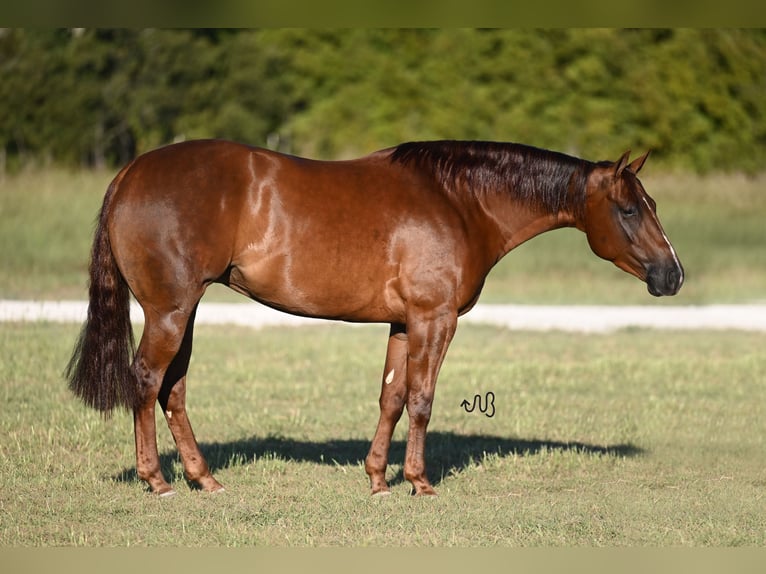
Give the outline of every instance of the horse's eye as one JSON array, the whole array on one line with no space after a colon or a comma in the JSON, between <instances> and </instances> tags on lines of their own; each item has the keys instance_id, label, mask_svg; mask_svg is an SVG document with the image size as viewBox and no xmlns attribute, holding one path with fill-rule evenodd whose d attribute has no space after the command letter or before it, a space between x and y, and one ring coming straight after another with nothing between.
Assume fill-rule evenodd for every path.
<instances>
[{"instance_id":1,"label":"horse's eye","mask_svg":"<svg viewBox=\"0 0 766 574\"><path fill-rule=\"evenodd\" d=\"M624 207L620 208L620 209L622 216L627 218L635 216L637 214L637 210L635 207L631 206L629 207Z\"/></svg>"}]
</instances>

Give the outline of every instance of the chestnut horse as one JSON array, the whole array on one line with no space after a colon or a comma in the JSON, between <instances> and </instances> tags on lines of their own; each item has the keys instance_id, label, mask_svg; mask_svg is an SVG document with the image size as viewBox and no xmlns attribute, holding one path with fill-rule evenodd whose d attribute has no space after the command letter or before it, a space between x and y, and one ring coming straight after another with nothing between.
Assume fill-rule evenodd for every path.
<instances>
[{"instance_id":1,"label":"chestnut horse","mask_svg":"<svg viewBox=\"0 0 766 574\"><path fill-rule=\"evenodd\" d=\"M219 282L261 303L292 314L357 322L378 322L391 324L380 397L380 417L365 464L373 495L388 492L385 473L392 434L406 404L409 423L403 474L417 494L435 494L425 469L425 442L437 377L460 316L476 303L489 270L512 248L543 232L570 225L582 230L594 253L644 281L654 296L677 294L684 277L682 266L658 220L654 204L636 177L648 154L629 163L628 151L616 162L590 162L558 153L511 143L437 141L404 144L350 161L313 161L231 142L204 140L175 144L143 154L119 172L107 190L95 234L90 271L88 317L66 371L71 389L89 405L108 413L118 404L133 410L138 475L160 496L174 493L162 474L156 442L155 401L160 404L179 451L187 479L209 492L221 490L199 449L185 409L186 376L192 350L193 323L198 303L209 284ZM136 352L129 313L130 292L142 307L146 324Z\"/></svg>"}]
</instances>

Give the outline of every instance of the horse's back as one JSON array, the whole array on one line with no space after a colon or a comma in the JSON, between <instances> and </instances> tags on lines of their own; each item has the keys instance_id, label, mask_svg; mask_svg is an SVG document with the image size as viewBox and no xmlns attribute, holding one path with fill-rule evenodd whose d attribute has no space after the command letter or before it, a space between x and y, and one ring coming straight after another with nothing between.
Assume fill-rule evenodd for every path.
<instances>
[{"instance_id":1,"label":"horse's back","mask_svg":"<svg viewBox=\"0 0 766 574\"><path fill-rule=\"evenodd\" d=\"M227 202L247 198L254 201L262 194L280 194L283 202L299 204L316 199L324 204L329 200L346 200L357 208L376 199L380 203L393 190L403 191L403 180L412 178L412 174L392 164L389 160L390 150L383 150L355 160L339 161L312 160L225 140L192 140L162 147L145 153L137 158L118 176L121 200L126 201L172 204L180 208L191 202L207 207L210 202Z\"/></svg>"}]
</instances>

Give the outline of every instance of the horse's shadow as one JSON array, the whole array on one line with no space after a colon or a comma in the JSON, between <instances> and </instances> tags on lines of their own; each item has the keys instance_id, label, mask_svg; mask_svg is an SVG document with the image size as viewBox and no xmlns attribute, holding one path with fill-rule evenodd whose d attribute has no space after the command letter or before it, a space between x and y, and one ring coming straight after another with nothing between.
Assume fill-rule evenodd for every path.
<instances>
[{"instance_id":1,"label":"horse's shadow","mask_svg":"<svg viewBox=\"0 0 766 574\"><path fill-rule=\"evenodd\" d=\"M621 457L631 457L643 454L643 449L631 444L601 446L575 442L564 442L545 440L528 440L487 435L463 435L450 432L429 432L426 459L429 477L434 485L438 485L444 477L461 473L486 455L509 456L532 456L544 451L558 451ZM332 465L362 465L369 448L369 441L360 439L334 439L323 441L305 441L276 436L261 437L254 435L249 438L225 443L200 443L200 448L213 473L219 470L248 463L263 457ZM401 463L404 458L406 441L392 441L389 457L390 462L399 466L398 472L388 483L393 486L404 481ZM160 455L161 468L166 477L173 476L178 468L178 454L173 450ZM132 482L137 480L136 468L132 466L112 478L121 482Z\"/></svg>"}]
</instances>

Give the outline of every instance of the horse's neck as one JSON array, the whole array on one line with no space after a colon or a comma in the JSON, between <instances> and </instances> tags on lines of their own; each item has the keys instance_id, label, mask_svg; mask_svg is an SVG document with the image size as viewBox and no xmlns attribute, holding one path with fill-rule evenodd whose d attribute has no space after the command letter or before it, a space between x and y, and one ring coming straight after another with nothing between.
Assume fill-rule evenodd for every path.
<instances>
[{"instance_id":1,"label":"horse's neck","mask_svg":"<svg viewBox=\"0 0 766 574\"><path fill-rule=\"evenodd\" d=\"M483 197L483 210L486 214L490 224L494 226L500 238L498 258L503 256L519 245L538 235L547 231L564 227L572 227L576 225L574 215L564 211L556 213L551 213L545 210L527 205L502 194Z\"/></svg>"}]
</instances>

